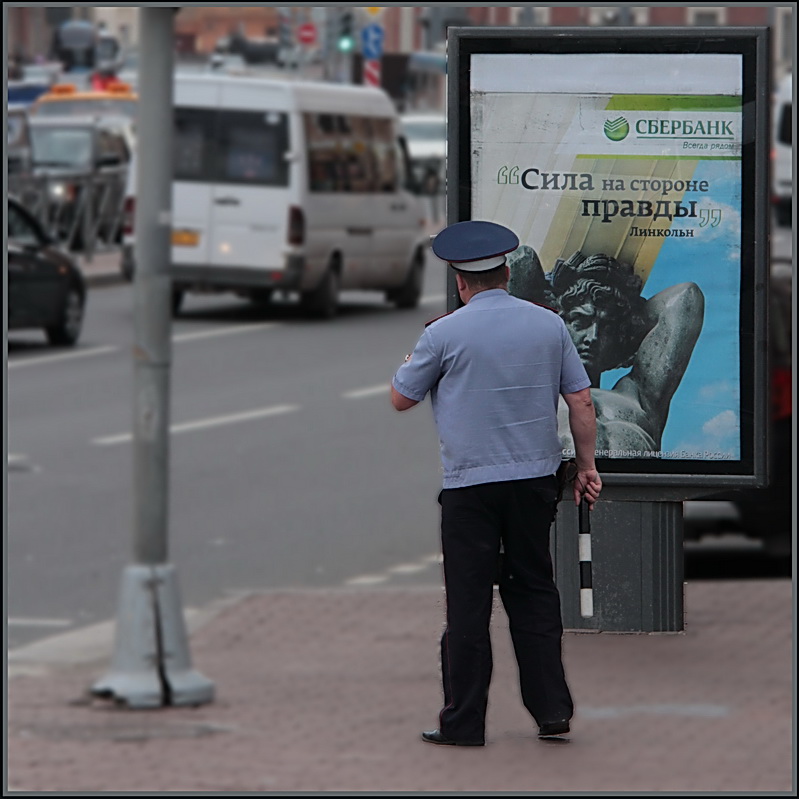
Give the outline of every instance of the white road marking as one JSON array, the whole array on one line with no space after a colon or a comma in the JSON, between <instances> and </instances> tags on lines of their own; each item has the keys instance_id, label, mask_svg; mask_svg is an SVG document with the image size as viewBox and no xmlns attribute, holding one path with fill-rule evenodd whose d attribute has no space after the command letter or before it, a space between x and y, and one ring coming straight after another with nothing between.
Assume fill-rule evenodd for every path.
<instances>
[{"instance_id":1,"label":"white road marking","mask_svg":"<svg viewBox=\"0 0 799 799\"><path fill-rule=\"evenodd\" d=\"M99 346L81 350L38 357L34 357L8 361L7 365L9 369L20 368L33 365L52 363L121 351L119 347L111 346ZM172 341L178 343L189 341L200 340L268 329L280 326L280 323L269 322L260 324L244 325L172 335Z\"/></svg>"},{"instance_id":2,"label":"white road marking","mask_svg":"<svg viewBox=\"0 0 799 799\"><path fill-rule=\"evenodd\" d=\"M406 574L419 572L424 570L429 567L428 563L423 562L421 563L412 563L402 564L389 568L387 572L394 574Z\"/></svg>"},{"instance_id":3,"label":"white road marking","mask_svg":"<svg viewBox=\"0 0 799 799\"><path fill-rule=\"evenodd\" d=\"M420 304L425 306L444 302L446 301L446 294L437 294L435 295L431 295L425 296L420 299Z\"/></svg>"},{"instance_id":4,"label":"white road marking","mask_svg":"<svg viewBox=\"0 0 799 799\"><path fill-rule=\"evenodd\" d=\"M378 385L352 390L345 392L341 395L343 398L352 399L356 399L380 394L384 394L387 396L390 389L390 383L382 383Z\"/></svg>"},{"instance_id":5,"label":"white road marking","mask_svg":"<svg viewBox=\"0 0 799 799\"><path fill-rule=\"evenodd\" d=\"M300 406L296 405L277 405L259 409L233 414L214 417L174 425L170 427L170 433L175 434L233 424L245 421L290 413L299 410ZM108 446L133 441L133 433L125 433L92 439L93 444L101 446Z\"/></svg>"},{"instance_id":6,"label":"white road marking","mask_svg":"<svg viewBox=\"0 0 799 799\"><path fill-rule=\"evenodd\" d=\"M432 563L437 562L441 562L441 555L428 555L415 562L399 564L388 568L384 573L378 574L363 575L348 579L343 584L351 586L362 585L373 585L386 582L390 579L391 575L408 574L417 573L429 568Z\"/></svg>"},{"instance_id":7,"label":"white road marking","mask_svg":"<svg viewBox=\"0 0 799 799\"><path fill-rule=\"evenodd\" d=\"M39 618L11 617L6 622L11 626L44 627L57 627L61 628L70 626L73 622L67 619Z\"/></svg>"},{"instance_id":8,"label":"white road marking","mask_svg":"<svg viewBox=\"0 0 799 799\"><path fill-rule=\"evenodd\" d=\"M172 341L177 343L231 335L240 333L253 332L278 327L280 323L268 322L270 323L253 324L199 331L191 333L176 334L172 337Z\"/></svg>"},{"instance_id":9,"label":"white road marking","mask_svg":"<svg viewBox=\"0 0 799 799\"><path fill-rule=\"evenodd\" d=\"M21 462L25 462L27 460L27 456L22 454L15 454L9 453L7 456L7 464L17 463Z\"/></svg>"},{"instance_id":10,"label":"white road marking","mask_svg":"<svg viewBox=\"0 0 799 799\"><path fill-rule=\"evenodd\" d=\"M388 580L388 575L365 575L353 578L344 581L346 585L370 585L382 583Z\"/></svg>"},{"instance_id":11,"label":"white road marking","mask_svg":"<svg viewBox=\"0 0 799 799\"><path fill-rule=\"evenodd\" d=\"M105 354L119 351L119 348L110 346L101 346L78 351L53 355L18 360L8 361L7 365L8 369L21 368L27 366L57 362L92 356Z\"/></svg>"}]
</instances>

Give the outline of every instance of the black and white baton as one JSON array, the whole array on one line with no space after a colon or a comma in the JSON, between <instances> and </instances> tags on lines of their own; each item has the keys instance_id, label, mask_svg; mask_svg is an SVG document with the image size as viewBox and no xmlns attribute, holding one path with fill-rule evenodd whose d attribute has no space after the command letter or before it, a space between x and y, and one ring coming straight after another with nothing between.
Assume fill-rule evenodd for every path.
<instances>
[{"instance_id":1,"label":"black and white baton","mask_svg":"<svg viewBox=\"0 0 799 799\"><path fill-rule=\"evenodd\" d=\"M590 525L590 510L586 499L581 499L578 509L579 530L578 535L578 543L580 578L580 610L582 618L589 618L593 616L592 569Z\"/></svg>"}]
</instances>

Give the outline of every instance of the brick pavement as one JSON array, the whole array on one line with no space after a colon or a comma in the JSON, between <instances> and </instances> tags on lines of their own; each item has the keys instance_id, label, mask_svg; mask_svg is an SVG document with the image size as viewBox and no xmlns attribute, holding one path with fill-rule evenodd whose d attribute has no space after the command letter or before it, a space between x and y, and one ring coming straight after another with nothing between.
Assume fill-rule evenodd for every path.
<instances>
[{"instance_id":1,"label":"brick pavement","mask_svg":"<svg viewBox=\"0 0 799 799\"><path fill-rule=\"evenodd\" d=\"M16 667L8 683L8 783L12 790L76 792L321 792L443 791L448 792L783 792L794 796L792 586L789 580L697 582L687 584L685 633L661 635L566 633L563 654L577 709L568 743L540 742L519 698L506 618L497 602L492 629L495 655L485 748L434 747L419 740L420 730L435 727L440 703L438 640L443 621L443 596L439 587L276 591L250 594L226 605L190 635L193 666L215 683L215 701L199 707L135 711L88 697L87 688L107 670L111 657L75 662L42 665L30 674Z\"/></svg>"}]
</instances>

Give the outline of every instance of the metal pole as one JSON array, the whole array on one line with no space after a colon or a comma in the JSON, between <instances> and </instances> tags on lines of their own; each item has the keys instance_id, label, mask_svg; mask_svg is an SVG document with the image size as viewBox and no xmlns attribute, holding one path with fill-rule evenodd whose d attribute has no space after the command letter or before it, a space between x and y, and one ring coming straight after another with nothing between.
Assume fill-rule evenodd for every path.
<instances>
[{"instance_id":1,"label":"metal pole","mask_svg":"<svg viewBox=\"0 0 799 799\"><path fill-rule=\"evenodd\" d=\"M171 283L168 270L171 244L171 158L172 118L163 110L172 108L173 41L172 43L172 10L142 7L141 15L149 33L142 40L140 79L142 100L139 104L137 127L139 153L135 218L137 267L134 282L134 488L136 499L134 513L134 559L141 564L164 563L167 558L169 411L169 381L171 361ZM155 39L162 38L156 47Z\"/></svg>"},{"instance_id":2,"label":"metal pole","mask_svg":"<svg viewBox=\"0 0 799 799\"><path fill-rule=\"evenodd\" d=\"M111 672L92 687L94 695L112 698L134 708L205 703L213 698L213 684L191 668L175 569L167 561L169 441L169 384L171 361L171 284L169 268L171 241L171 177L173 62L173 9L168 7L141 7L142 41L138 127L139 151L137 184L134 301L134 564L124 570L120 592L116 640Z\"/></svg>"}]
</instances>

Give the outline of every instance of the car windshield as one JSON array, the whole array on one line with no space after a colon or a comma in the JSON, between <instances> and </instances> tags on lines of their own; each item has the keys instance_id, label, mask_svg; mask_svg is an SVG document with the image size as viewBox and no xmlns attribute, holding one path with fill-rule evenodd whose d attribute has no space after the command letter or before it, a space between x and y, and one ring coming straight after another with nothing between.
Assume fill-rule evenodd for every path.
<instances>
[{"instance_id":1,"label":"car windshield","mask_svg":"<svg viewBox=\"0 0 799 799\"><path fill-rule=\"evenodd\" d=\"M58 167L74 169L85 169L91 165L92 157L92 139L91 130L79 128L39 128L30 130L33 164L37 167Z\"/></svg>"},{"instance_id":2,"label":"car windshield","mask_svg":"<svg viewBox=\"0 0 799 799\"><path fill-rule=\"evenodd\" d=\"M76 99L42 102L38 104L33 113L38 116L72 116L101 115L105 116L116 115L121 115L135 120L137 106L137 102L133 100L109 98L76 98Z\"/></svg>"},{"instance_id":3,"label":"car windshield","mask_svg":"<svg viewBox=\"0 0 799 799\"><path fill-rule=\"evenodd\" d=\"M446 139L446 120L431 119L433 120L403 120L401 124L407 138L412 139L430 141L441 141Z\"/></svg>"}]
</instances>

